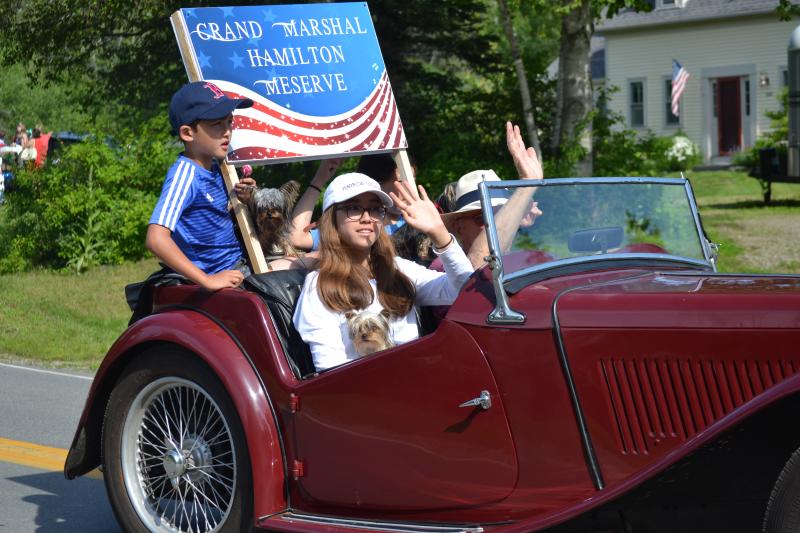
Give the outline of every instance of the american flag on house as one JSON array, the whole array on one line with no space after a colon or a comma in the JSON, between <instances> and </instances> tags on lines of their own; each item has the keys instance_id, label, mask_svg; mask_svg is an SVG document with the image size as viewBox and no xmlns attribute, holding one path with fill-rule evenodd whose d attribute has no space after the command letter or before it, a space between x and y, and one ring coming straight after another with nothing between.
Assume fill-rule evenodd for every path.
<instances>
[{"instance_id":1,"label":"american flag on house","mask_svg":"<svg viewBox=\"0 0 800 533\"><path fill-rule=\"evenodd\" d=\"M672 85L671 94L671 111L674 116L679 116L679 101L686 87L686 84L690 76L687 70L683 68L677 60L673 59Z\"/></svg>"},{"instance_id":2,"label":"american flag on house","mask_svg":"<svg viewBox=\"0 0 800 533\"><path fill-rule=\"evenodd\" d=\"M251 98L254 106L234 112L234 132L229 146L228 161L236 164L315 159L408 148L392 90L366 3L344 3L181 9L172 20L180 43L182 34L188 36L188 46L182 47L184 63L195 67L203 80L211 81L230 96Z\"/></svg>"}]
</instances>

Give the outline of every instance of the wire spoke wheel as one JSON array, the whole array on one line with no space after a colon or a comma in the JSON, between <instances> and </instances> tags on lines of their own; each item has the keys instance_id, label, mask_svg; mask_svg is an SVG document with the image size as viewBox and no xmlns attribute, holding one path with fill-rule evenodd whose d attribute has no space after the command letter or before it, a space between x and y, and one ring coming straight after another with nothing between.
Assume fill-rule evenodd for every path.
<instances>
[{"instance_id":1,"label":"wire spoke wheel","mask_svg":"<svg viewBox=\"0 0 800 533\"><path fill-rule=\"evenodd\" d=\"M216 402L198 386L184 379L171 377L157 380L143 389L133 401L124 425L122 439L122 470L135 510L144 522L151 522L168 531L193 532L215 532L225 521L233 503L236 481L236 453L232 443L231 431Z\"/></svg>"},{"instance_id":2,"label":"wire spoke wheel","mask_svg":"<svg viewBox=\"0 0 800 533\"><path fill-rule=\"evenodd\" d=\"M239 419L225 390L214 375L199 362L171 354L156 354L152 357L144 357L115 385L105 417L103 442L106 484L114 511L125 531L142 531L202 533L243 530L248 521L248 501L252 484L246 447Z\"/></svg>"}]
</instances>

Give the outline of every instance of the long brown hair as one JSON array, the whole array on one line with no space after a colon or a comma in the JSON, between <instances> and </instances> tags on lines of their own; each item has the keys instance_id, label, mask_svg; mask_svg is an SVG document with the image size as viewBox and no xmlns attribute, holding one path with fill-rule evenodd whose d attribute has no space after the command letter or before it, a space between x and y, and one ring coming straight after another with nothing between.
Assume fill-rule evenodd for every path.
<instances>
[{"instance_id":1,"label":"long brown hair","mask_svg":"<svg viewBox=\"0 0 800 533\"><path fill-rule=\"evenodd\" d=\"M319 273L317 290L322 302L330 309L336 312L344 312L366 308L373 302L373 293L370 283L370 272L360 265L353 263L348 246L341 241L335 214L337 204L323 212L319 222L320 232L320 252L318 266ZM404 316L412 309L415 293L415 289L410 279L396 268L394 246L383 228L379 229L377 241L371 246L369 262L376 282L379 302L392 316L398 318Z\"/></svg>"}]
</instances>

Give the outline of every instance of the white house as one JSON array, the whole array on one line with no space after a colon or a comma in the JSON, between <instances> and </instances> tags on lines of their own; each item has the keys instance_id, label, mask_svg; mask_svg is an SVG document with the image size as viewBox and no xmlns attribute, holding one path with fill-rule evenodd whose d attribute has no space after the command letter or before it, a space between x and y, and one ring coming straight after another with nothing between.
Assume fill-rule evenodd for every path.
<instances>
[{"instance_id":1,"label":"white house","mask_svg":"<svg viewBox=\"0 0 800 533\"><path fill-rule=\"evenodd\" d=\"M648 13L623 12L598 25L597 32L605 38L605 83L620 88L609 103L609 108L625 116L630 127L644 131L649 130L658 135L671 135L680 129L700 146L706 162L726 163L732 153L751 146L759 136L770 128L770 120L763 115L766 110L779 110L778 91L788 83L787 50L790 36L798 21L780 22L775 11L778 0L654 0L654 9ZM670 110L672 59L677 60L690 74L677 117Z\"/></svg>"}]
</instances>

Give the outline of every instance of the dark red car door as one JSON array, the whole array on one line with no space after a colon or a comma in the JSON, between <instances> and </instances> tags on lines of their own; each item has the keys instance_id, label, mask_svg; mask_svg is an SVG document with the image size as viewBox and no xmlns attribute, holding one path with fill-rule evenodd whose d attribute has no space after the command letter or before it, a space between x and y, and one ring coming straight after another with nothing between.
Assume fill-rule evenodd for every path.
<instances>
[{"instance_id":1,"label":"dark red car door","mask_svg":"<svg viewBox=\"0 0 800 533\"><path fill-rule=\"evenodd\" d=\"M453 508L482 504L503 499L511 492L517 476L516 454L498 389L489 366L477 344L461 326L445 320L433 335L346 364L303 383L296 391L299 398L299 408L294 418L296 457L302 461L304 472L297 482L309 502L319 505L406 510ZM491 397L491 408L458 406L479 396L485 390Z\"/></svg>"}]
</instances>

